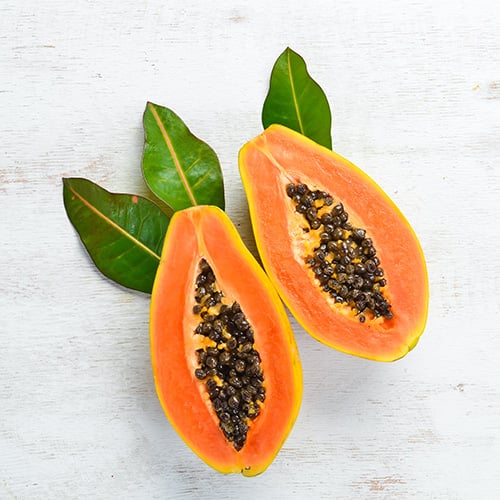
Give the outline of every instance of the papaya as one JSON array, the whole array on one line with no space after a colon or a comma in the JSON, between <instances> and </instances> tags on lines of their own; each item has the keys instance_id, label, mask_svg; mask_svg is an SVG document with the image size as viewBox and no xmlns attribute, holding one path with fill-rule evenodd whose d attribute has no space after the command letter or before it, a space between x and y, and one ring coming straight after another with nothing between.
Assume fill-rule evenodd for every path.
<instances>
[{"instance_id":1,"label":"papaya","mask_svg":"<svg viewBox=\"0 0 500 500\"><path fill-rule=\"evenodd\" d=\"M271 125L265 131L243 146L239 154L239 169L247 197L256 244L265 270L291 312L307 332L324 344L349 354L378 361L393 361L402 357L415 346L425 327L428 308L428 278L423 251L411 226L390 198L366 173L338 154L317 144L304 136L281 125Z\"/></svg>"},{"instance_id":2,"label":"papaya","mask_svg":"<svg viewBox=\"0 0 500 500\"><path fill-rule=\"evenodd\" d=\"M216 206L196 206L175 213L169 225L153 287L150 314L150 340L153 374L158 397L165 413L174 428L190 448L211 467L222 473L241 473L246 476L254 476L264 471L271 463L287 437L298 414L302 396L302 374L299 356L286 311L277 293L261 267L245 246L228 216Z\"/></svg>"}]
</instances>

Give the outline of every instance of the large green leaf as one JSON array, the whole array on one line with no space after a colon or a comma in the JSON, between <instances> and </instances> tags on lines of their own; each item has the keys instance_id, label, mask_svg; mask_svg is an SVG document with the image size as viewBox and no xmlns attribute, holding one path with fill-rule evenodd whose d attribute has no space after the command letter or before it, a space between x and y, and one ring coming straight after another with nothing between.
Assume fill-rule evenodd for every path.
<instances>
[{"instance_id":1,"label":"large green leaf","mask_svg":"<svg viewBox=\"0 0 500 500\"><path fill-rule=\"evenodd\" d=\"M218 159L214 151L205 143L193 135L181 119L170 109L148 102L143 116L145 139L142 167L146 182L153 193L175 211L197 205L216 205L224 210L224 190L222 173Z\"/></svg>"},{"instance_id":2,"label":"large green leaf","mask_svg":"<svg viewBox=\"0 0 500 500\"><path fill-rule=\"evenodd\" d=\"M111 193L88 180L80 178L64 178L63 183L64 203L68 216L81 238L95 264L103 274L123 286L148 293L151 292L159 261L164 238L169 221L166 215L151 201L136 195Z\"/></svg>"},{"instance_id":3,"label":"large green leaf","mask_svg":"<svg viewBox=\"0 0 500 500\"><path fill-rule=\"evenodd\" d=\"M330 149L332 148L331 131L331 112L326 96L320 86L312 79L307 70L304 59L290 48L286 48L276 61L271 74L269 91L265 100L262 113L262 122L265 129L273 123L280 124L299 132L320 144Z\"/></svg>"}]
</instances>

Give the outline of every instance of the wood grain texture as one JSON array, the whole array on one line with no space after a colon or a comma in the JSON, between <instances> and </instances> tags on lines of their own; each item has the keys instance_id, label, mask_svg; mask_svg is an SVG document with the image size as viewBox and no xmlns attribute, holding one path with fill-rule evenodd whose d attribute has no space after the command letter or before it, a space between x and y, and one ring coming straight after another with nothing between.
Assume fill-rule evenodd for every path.
<instances>
[{"instance_id":1,"label":"wood grain texture","mask_svg":"<svg viewBox=\"0 0 500 500\"><path fill-rule=\"evenodd\" d=\"M0 499L130 498L201 498L209 491L212 498L500 499L500 353L497 249L499 245L500 153L500 13L496 1L413 0L403 4L395 0L347 2L314 1L224 2L111 0L107 2L4 0L0 3L0 312ZM244 195L237 170L238 147L260 131L260 113L273 63L287 45L301 54L332 104L335 149L372 175L396 201L418 233L428 260L432 302L427 330L416 349L395 364L379 364L342 355L315 342L293 323L304 367L304 401L297 425L269 471L253 480L216 475L187 449L164 418L152 384L148 338L148 296L115 286L95 270L63 211L61 177L85 176L113 191L147 194L140 172L142 145L142 112L148 99L171 108L218 153L225 176L228 212L255 253Z\"/></svg>"}]
</instances>

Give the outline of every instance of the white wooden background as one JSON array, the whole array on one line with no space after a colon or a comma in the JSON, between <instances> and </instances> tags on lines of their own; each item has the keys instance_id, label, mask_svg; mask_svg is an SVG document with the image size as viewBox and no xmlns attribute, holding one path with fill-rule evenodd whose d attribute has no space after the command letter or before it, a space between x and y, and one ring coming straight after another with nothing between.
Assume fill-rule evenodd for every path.
<instances>
[{"instance_id":1,"label":"white wooden background","mask_svg":"<svg viewBox=\"0 0 500 500\"><path fill-rule=\"evenodd\" d=\"M199 498L500 499L500 251L499 221L500 169L500 8L496 0L273 1L117 0L106 1L0 0L0 499L128 498L133 499ZM66 217L62 201L62 176L85 176L114 191L146 193L141 176L142 114L147 99L172 108L217 151L225 174L228 212L254 252L246 204L237 169L239 146L261 131L260 114L272 65L287 44L302 55L332 104L334 148L362 167L386 189L413 224L427 255L431 289L429 325L417 348L400 362L381 364L344 355L320 345L293 323L304 367L304 398L300 416L284 448L266 473L254 479L219 475L191 454L164 417L153 387L148 344L148 296L115 286L95 270Z\"/></svg>"}]
</instances>

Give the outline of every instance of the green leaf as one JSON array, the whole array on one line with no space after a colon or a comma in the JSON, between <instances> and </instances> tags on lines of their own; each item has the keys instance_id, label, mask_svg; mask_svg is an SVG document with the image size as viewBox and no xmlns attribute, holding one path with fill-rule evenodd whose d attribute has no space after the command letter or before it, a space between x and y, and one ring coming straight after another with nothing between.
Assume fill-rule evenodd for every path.
<instances>
[{"instance_id":1,"label":"green leaf","mask_svg":"<svg viewBox=\"0 0 500 500\"><path fill-rule=\"evenodd\" d=\"M145 136L144 150L142 164L143 173L147 184L155 195L176 211L195 205L216 205L224 210L224 191L222 173L218 159L214 151L205 143L193 135L181 119L170 109L148 102L143 117Z\"/></svg>"},{"instance_id":2,"label":"green leaf","mask_svg":"<svg viewBox=\"0 0 500 500\"><path fill-rule=\"evenodd\" d=\"M262 122L265 129L273 123L280 124L299 132L320 144L330 149L332 148L331 131L331 112L326 96L320 86L312 79L307 70L304 59L290 48L286 48L277 60L272 70L269 90L264 103L262 114Z\"/></svg>"},{"instance_id":3,"label":"green leaf","mask_svg":"<svg viewBox=\"0 0 500 500\"><path fill-rule=\"evenodd\" d=\"M144 292L151 293L169 220L165 214L153 203L145 198L136 195L111 193L88 180L80 178L63 178L64 205L68 216L81 238L94 263L102 273L114 281L126 287Z\"/></svg>"}]
</instances>

